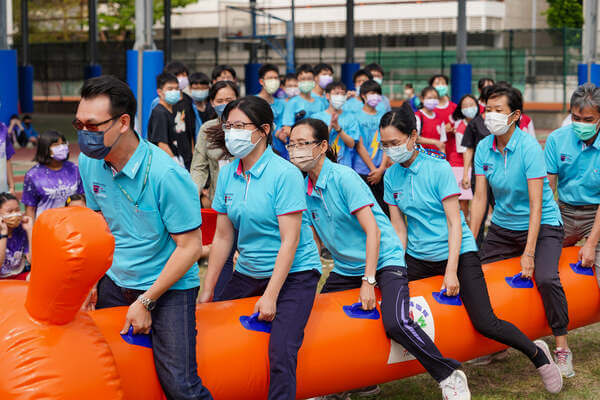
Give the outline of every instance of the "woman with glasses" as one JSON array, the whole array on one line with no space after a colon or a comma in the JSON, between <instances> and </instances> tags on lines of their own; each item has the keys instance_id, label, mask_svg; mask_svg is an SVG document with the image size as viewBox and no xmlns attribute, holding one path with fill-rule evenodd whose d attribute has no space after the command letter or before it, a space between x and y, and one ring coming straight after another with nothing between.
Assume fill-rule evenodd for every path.
<instances>
[{"instance_id":1,"label":"woman with glasses","mask_svg":"<svg viewBox=\"0 0 600 400\"><path fill-rule=\"evenodd\" d=\"M328 128L322 121L309 118L296 123L292 129L288 149L291 162L308 175L304 185L308 211L307 215L316 235L331 252L334 262L334 268L322 289L324 293L360 288L360 301L364 310L373 310L376 306L375 285L380 287L382 298L381 306L383 323L388 336L406 348L426 369L440 385L445 399L470 399L466 375L458 369L460 363L452 359L444 358L431 339L411 318L409 307L410 299L404 252L391 224L363 179L352 169L335 163L336 156L328 143L329 135ZM375 395L380 391L377 386L358 389L361 395Z\"/></svg>"},{"instance_id":2,"label":"woman with glasses","mask_svg":"<svg viewBox=\"0 0 600 400\"><path fill-rule=\"evenodd\" d=\"M294 166L274 153L270 145L272 137L273 115L270 105L264 100L255 96L248 96L228 104L222 115L224 136L221 141L221 148L236 159L221 169L212 208L219 213L206 276L199 302L213 301L215 284L234 243L234 231L239 230L238 247L240 254L232 277L219 300L228 300L256 296L260 296L255 307L259 320L272 321L268 353L270 369L269 399L295 399L297 354L303 340L304 330L312 308L321 270L319 255L307 220L303 218L306 202L302 189L302 175Z\"/></svg>"}]
</instances>

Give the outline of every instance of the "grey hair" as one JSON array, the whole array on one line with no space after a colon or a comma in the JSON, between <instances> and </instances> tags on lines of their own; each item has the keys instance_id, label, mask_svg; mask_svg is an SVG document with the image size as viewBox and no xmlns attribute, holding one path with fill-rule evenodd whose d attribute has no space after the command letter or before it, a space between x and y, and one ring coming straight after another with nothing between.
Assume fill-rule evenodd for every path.
<instances>
[{"instance_id":1,"label":"grey hair","mask_svg":"<svg viewBox=\"0 0 600 400\"><path fill-rule=\"evenodd\" d=\"M588 82L582 85L577 87L577 88L572 95L570 102L570 109L577 109L581 110L587 107L591 107L595 108L600 113L600 88L593 84Z\"/></svg>"}]
</instances>

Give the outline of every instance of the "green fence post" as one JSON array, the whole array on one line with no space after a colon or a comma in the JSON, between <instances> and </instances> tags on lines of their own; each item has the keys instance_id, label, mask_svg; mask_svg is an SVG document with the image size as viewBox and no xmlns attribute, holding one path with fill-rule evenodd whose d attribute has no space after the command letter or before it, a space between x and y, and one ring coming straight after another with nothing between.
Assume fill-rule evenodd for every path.
<instances>
[{"instance_id":1,"label":"green fence post","mask_svg":"<svg viewBox=\"0 0 600 400\"><path fill-rule=\"evenodd\" d=\"M508 63L509 81L512 85L513 83L513 65L512 61L513 57L513 48L514 42L513 44L514 38L514 32L511 28L511 30L509 30L509 50Z\"/></svg>"},{"instance_id":2,"label":"green fence post","mask_svg":"<svg viewBox=\"0 0 600 400\"><path fill-rule=\"evenodd\" d=\"M381 65L382 65L382 59L381 61L382 55L382 46L383 36L384 35L380 34L378 36L378 64Z\"/></svg>"},{"instance_id":3,"label":"green fence post","mask_svg":"<svg viewBox=\"0 0 600 400\"><path fill-rule=\"evenodd\" d=\"M445 64L445 32L442 32L441 35L441 74L444 74Z\"/></svg>"}]
</instances>

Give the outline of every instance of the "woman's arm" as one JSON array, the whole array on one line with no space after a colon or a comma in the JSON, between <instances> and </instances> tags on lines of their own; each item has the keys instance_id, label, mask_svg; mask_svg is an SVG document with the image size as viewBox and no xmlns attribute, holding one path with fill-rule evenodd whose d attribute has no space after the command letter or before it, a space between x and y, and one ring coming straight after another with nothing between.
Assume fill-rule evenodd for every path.
<instances>
[{"instance_id":1,"label":"woman's arm","mask_svg":"<svg viewBox=\"0 0 600 400\"><path fill-rule=\"evenodd\" d=\"M583 267L593 267L595 262L596 254L596 248L600 239L600 207L598 207L592 229L584 245L580 250L579 255L579 260L581 260Z\"/></svg>"},{"instance_id":2,"label":"woman's arm","mask_svg":"<svg viewBox=\"0 0 600 400\"><path fill-rule=\"evenodd\" d=\"M300 237L302 218L302 212L295 212L295 213L278 216L281 244L275 263L272 275L266 288L264 293L257 302L253 311L259 313L258 320L272 321L275 317L276 313L276 305L279 293L287 277L295 256Z\"/></svg>"},{"instance_id":3,"label":"woman's arm","mask_svg":"<svg viewBox=\"0 0 600 400\"><path fill-rule=\"evenodd\" d=\"M390 217L392 225L395 231L399 238L404 250L408 249L407 248L407 230L406 225L404 221L404 215L397 206L391 205L389 207L390 213Z\"/></svg>"},{"instance_id":4,"label":"woman's arm","mask_svg":"<svg viewBox=\"0 0 600 400\"><path fill-rule=\"evenodd\" d=\"M36 207L30 206L26 206L26 208L25 215L33 220L35 220L35 217Z\"/></svg>"},{"instance_id":5,"label":"woman's arm","mask_svg":"<svg viewBox=\"0 0 600 400\"><path fill-rule=\"evenodd\" d=\"M11 160L7 160L6 162L7 172L7 181L9 188L9 192L14 194L15 192L15 186L13 168Z\"/></svg>"},{"instance_id":6,"label":"woman's arm","mask_svg":"<svg viewBox=\"0 0 600 400\"><path fill-rule=\"evenodd\" d=\"M201 293L198 302L203 303L212 301L214 294L214 289L222 269L231 251L234 240L234 228L228 216L224 214L219 214L217 218L217 223L215 233L211 247L208 263L207 272L203 284Z\"/></svg>"},{"instance_id":7,"label":"woman's arm","mask_svg":"<svg viewBox=\"0 0 600 400\"><path fill-rule=\"evenodd\" d=\"M534 261L537 241L539 233L542 213L542 199L544 178L528 179L529 205L530 209L529 226L526 246L521 258L522 276L525 278L532 278L534 270Z\"/></svg>"},{"instance_id":8,"label":"woman's arm","mask_svg":"<svg viewBox=\"0 0 600 400\"><path fill-rule=\"evenodd\" d=\"M6 258L7 243L8 239L9 238L2 238L4 239L0 239L0 266L2 266L3 265ZM3 235L7 235L8 233L8 229L6 224L0 219L0 234Z\"/></svg>"},{"instance_id":9,"label":"woman's arm","mask_svg":"<svg viewBox=\"0 0 600 400\"><path fill-rule=\"evenodd\" d=\"M466 148L465 152L463 154L464 166L462 183L462 187L466 190L471 188L471 174L470 169L472 165L473 157L474 153L474 149L470 148Z\"/></svg>"},{"instance_id":10,"label":"woman's arm","mask_svg":"<svg viewBox=\"0 0 600 400\"><path fill-rule=\"evenodd\" d=\"M476 186L471 208L470 225L470 229L475 237L477 237L482 223L484 223L485 212L488 200L487 189L487 180L485 176L481 175L476 175Z\"/></svg>"},{"instance_id":11,"label":"woman's arm","mask_svg":"<svg viewBox=\"0 0 600 400\"><path fill-rule=\"evenodd\" d=\"M548 173L547 178L548 176L549 184L553 192L554 193L555 193L557 189L557 185L558 175L556 174L552 174Z\"/></svg>"},{"instance_id":12,"label":"woman's arm","mask_svg":"<svg viewBox=\"0 0 600 400\"><path fill-rule=\"evenodd\" d=\"M447 289L447 296L454 296L459 294L459 283L457 275L458 265L462 240L462 225L458 197L457 195L443 199L442 204L447 218L448 234L448 249L449 247L448 259L442 289Z\"/></svg>"},{"instance_id":13,"label":"woman's arm","mask_svg":"<svg viewBox=\"0 0 600 400\"><path fill-rule=\"evenodd\" d=\"M356 212L355 215L366 234L366 255L365 272L364 276L369 277L375 277L378 263L381 233L379 229L372 211L371 207L363 207ZM363 281L360 290L360 299L362 304L362 308L366 310L372 310L376 305L376 299L374 285L369 284L367 281Z\"/></svg>"},{"instance_id":14,"label":"woman's arm","mask_svg":"<svg viewBox=\"0 0 600 400\"><path fill-rule=\"evenodd\" d=\"M29 263L31 263L32 251L32 235L34 220L32 217L27 216L23 219L22 226L25 231L27 235L28 243L28 251L26 255L26 258Z\"/></svg>"}]
</instances>

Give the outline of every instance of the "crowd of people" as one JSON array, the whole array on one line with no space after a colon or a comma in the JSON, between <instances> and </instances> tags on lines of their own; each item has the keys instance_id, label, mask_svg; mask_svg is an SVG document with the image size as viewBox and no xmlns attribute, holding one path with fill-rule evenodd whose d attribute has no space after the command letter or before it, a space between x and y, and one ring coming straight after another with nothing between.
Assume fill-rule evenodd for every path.
<instances>
[{"instance_id":1,"label":"crowd of people","mask_svg":"<svg viewBox=\"0 0 600 400\"><path fill-rule=\"evenodd\" d=\"M382 90L384 71L377 63L368 65L353 74L354 91L336 78L332 65L300 65L295 74L281 75L276 65L266 64L259 69L260 93L241 98L235 69L220 64L209 75L190 71L180 62L171 62L157 78L157 91L145 141L133 128L137 101L125 83L107 75L85 81L74 123L81 151L78 167L69 160L69 144L59 131L25 136L36 145L35 166L26 174L22 199L24 214L15 195L10 159L26 120L0 127L0 211L0 257L4 257L0 277L25 278L34 221L45 209L82 204L102 213L117 242L112 266L88 296L84 309L129 305L123 332L151 333L157 374L168 398L213 398L196 373L195 340L195 304L259 296L255 309L260 320L271 321L269 399L295 399L297 358L322 273L321 255L332 258L334 267L320 293L359 289L363 309L376 308L375 286L380 288L382 317L386 334L407 349L439 384L445 399L470 399L467 378L457 361L444 356L409 314L409 281L440 275L447 296L460 296L474 327L483 335L516 349L530 359L549 393L560 392L564 378L574 377L573 356L567 341L568 305L557 268L562 248L586 240L579 254L582 267L600 266L600 125L600 89L589 83L577 88L571 97L570 122L548 136L544 151L536 138L532 119L523 113L523 95L508 83L481 78L477 97L467 93L456 105L449 98L449 78L439 73L417 95L412 85L406 85L404 103L394 109ZM481 264L520 256L521 276L536 282L556 344L553 353L543 340L532 341L509 321L498 319L492 308ZM200 242L201 208L212 208L219 214L212 246L203 249ZM378 386L323 397L332 399L379 393ZM208 256L207 275L200 287L197 260ZM483 366L506 356L503 351L472 361Z\"/></svg>"}]
</instances>

